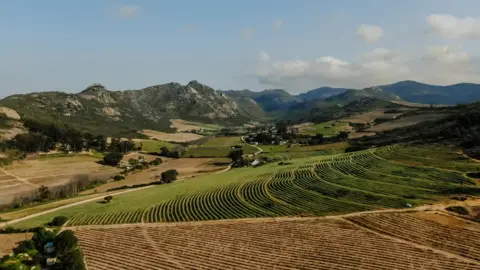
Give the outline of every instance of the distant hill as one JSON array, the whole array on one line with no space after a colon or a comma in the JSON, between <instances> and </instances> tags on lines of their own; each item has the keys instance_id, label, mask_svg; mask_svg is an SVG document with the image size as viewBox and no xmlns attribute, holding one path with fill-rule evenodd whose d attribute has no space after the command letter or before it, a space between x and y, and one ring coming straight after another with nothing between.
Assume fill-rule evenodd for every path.
<instances>
[{"instance_id":1,"label":"distant hill","mask_svg":"<svg viewBox=\"0 0 480 270\"><path fill-rule=\"evenodd\" d=\"M300 100L304 101L322 98L327 98L331 96L337 95L345 92L350 89L342 88L321 87L320 88L314 89L304 93L302 93L297 96Z\"/></svg>"},{"instance_id":2,"label":"distant hill","mask_svg":"<svg viewBox=\"0 0 480 270\"><path fill-rule=\"evenodd\" d=\"M94 84L77 94L72 94L60 92L49 92L10 96L0 101L0 105L16 110L25 119L32 119L70 125L94 134L119 135L133 134L142 129L153 129L163 131L174 131L170 126L170 119L180 119L208 123L237 124L259 119L263 116L263 112L256 102L246 97L238 98L233 98L200 83L196 81L192 81L185 85L177 83L170 83L152 86L140 90L110 91L100 84Z\"/></svg>"},{"instance_id":3,"label":"distant hill","mask_svg":"<svg viewBox=\"0 0 480 270\"><path fill-rule=\"evenodd\" d=\"M413 81L404 81L388 85L378 86L385 91L397 95L402 99L411 102L427 104L447 104L451 105L458 104L465 104L480 100L480 84L464 83L446 86L438 86L420 83Z\"/></svg>"}]
</instances>

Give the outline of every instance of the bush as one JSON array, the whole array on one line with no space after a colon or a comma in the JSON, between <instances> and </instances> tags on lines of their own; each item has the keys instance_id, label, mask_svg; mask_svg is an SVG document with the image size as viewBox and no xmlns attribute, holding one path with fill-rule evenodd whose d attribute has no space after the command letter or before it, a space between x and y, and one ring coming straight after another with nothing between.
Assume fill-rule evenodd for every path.
<instances>
[{"instance_id":1,"label":"bush","mask_svg":"<svg viewBox=\"0 0 480 270\"><path fill-rule=\"evenodd\" d=\"M20 242L18 246L19 247L14 248L13 250L15 254L26 253L32 250L35 250L35 243L31 240L25 240L21 242Z\"/></svg>"},{"instance_id":2,"label":"bush","mask_svg":"<svg viewBox=\"0 0 480 270\"><path fill-rule=\"evenodd\" d=\"M166 171L161 174L161 181L165 183L170 183L176 180L178 175L178 171L174 169Z\"/></svg>"},{"instance_id":3,"label":"bush","mask_svg":"<svg viewBox=\"0 0 480 270\"><path fill-rule=\"evenodd\" d=\"M78 244L78 240L74 234L72 230L67 230L62 232L56 236L54 241L55 243L55 251L57 255L62 255L62 254L70 252L76 248Z\"/></svg>"},{"instance_id":4,"label":"bush","mask_svg":"<svg viewBox=\"0 0 480 270\"><path fill-rule=\"evenodd\" d=\"M106 203L108 203L114 198L111 196L106 196L104 199Z\"/></svg>"},{"instance_id":5,"label":"bush","mask_svg":"<svg viewBox=\"0 0 480 270\"><path fill-rule=\"evenodd\" d=\"M460 206L450 206L446 208L446 210L452 212L462 215L469 215L469 211L464 207Z\"/></svg>"},{"instance_id":6,"label":"bush","mask_svg":"<svg viewBox=\"0 0 480 270\"><path fill-rule=\"evenodd\" d=\"M40 228L34 235L32 238L33 241L37 250L43 250L45 244L49 242L51 242L55 240L56 235L53 231L47 230L44 228Z\"/></svg>"},{"instance_id":7,"label":"bush","mask_svg":"<svg viewBox=\"0 0 480 270\"><path fill-rule=\"evenodd\" d=\"M113 177L114 181L118 181L123 180L126 178L122 175L117 175Z\"/></svg>"},{"instance_id":8,"label":"bush","mask_svg":"<svg viewBox=\"0 0 480 270\"><path fill-rule=\"evenodd\" d=\"M58 216L54 218L50 224L52 226L63 226L68 220L68 218L64 216Z\"/></svg>"},{"instance_id":9,"label":"bush","mask_svg":"<svg viewBox=\"0 0 480 270\"><path fill-rule=\"evenodd\" d=\"M117 166L121 160L122 160L124 155L121 153L117 152L113 152L108 154L104 157L104 164L107 165L113 166Z\"/></svg>"},{"instance_id":10,"label":"bush","mask_svg":"<svg viewBox=\"0 0 480 270\"><path fill-rule=\"evenodd\" d=\"M160 158L156 158L155 160L151 161L151 163L149 164L156 166L157 166L163 163L162 159Z\"/></svg>"},{"instance_id":11,"label":"bush","mask_svg":"<svg viewBox=\"0 0 480 270\"><path fill-rule=\"evenodd\" d=\"M63 254L59 257L61 264L60 262L61 269L66 270L82 270L86 269L84 262L84 256L82 251L78 249L75 249Z\"/></svg>"}]
</instances>

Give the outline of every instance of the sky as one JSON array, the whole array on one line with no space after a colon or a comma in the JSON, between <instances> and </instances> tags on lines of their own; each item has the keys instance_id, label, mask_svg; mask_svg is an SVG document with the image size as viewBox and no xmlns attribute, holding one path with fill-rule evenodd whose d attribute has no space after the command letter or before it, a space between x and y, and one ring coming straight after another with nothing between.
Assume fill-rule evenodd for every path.
<instances>
[{"instance_id":1,"label":"sky","mask_svg":"<svg viewBox=\"0 0 480 270\"><path fill-rule=\"evenodd\" d=\"M194 79L215 89L250 89L256 91L280 87L294 94L322 86L357 88L387 84L405 80L412 80L439 85L469 82L480 83L480 1L476 0L258 0L150 0L136 1L96 0L69 1L61 0L2 0L0 4L0 97L13 94L44 91L79 92L94 83L100 83L110 90L138 89L174 81L185 84Z\"/></svg>"}]
</instances>

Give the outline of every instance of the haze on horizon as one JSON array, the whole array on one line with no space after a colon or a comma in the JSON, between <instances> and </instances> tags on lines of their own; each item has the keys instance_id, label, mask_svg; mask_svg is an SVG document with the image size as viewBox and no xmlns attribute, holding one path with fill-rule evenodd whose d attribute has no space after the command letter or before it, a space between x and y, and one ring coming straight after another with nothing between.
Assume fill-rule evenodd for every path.
<instances>
[{"instance_id":1,"label":"haze on horizon","mask_svg":"<svg viewBox=\"0 0 480 270\"><path fill-rule=\"evenodd\" d=\"M96 81L113 90L135 89L173 81L185 84L193 79L217 89L242 89L261 90L267 88L283 88L295 93L322 86L359 88L405 80L412 80L439 85L467 82L480 83L480 45L480 0L415 0L393 1L372 0L352 1L345 0L259 1L186 0L168 1L145 0L124 2L109 0L62 1L4 0L0 9L0 96L38 91L59 91L78 92Z\"/></svg>"}]
</instances>

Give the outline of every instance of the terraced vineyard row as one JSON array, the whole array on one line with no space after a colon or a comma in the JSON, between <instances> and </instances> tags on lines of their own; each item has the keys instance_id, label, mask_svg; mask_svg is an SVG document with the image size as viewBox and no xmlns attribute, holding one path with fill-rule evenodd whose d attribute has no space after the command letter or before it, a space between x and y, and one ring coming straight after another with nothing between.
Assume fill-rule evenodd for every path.
<instances>
[{"instance_id":1,"label":"terraced vineyard row","mask_svg":"<svg viewBox=\"0 0 480 270\"><path fill-rule=\"evenodd\" d=\"M377 270L416 269L457 270L478 269L480 264L434 252L427 249L420 249L407 242L398 242L363 229L340 218L338 219L310 219L278 221L232 222L207 223L191 225L186 224L171 226L140 226L121 228L99 229L81 229L76 232L81 247L85 254L87 263L90 270L117 269L317 269L368 269ZM462 239L457 239L455 234L449 241L461 244ZM471 244L472 240L465 245Z\"/></svg>"},{"instance_id":2,"label":"terraced vineyard row","mask_svg":"<svg viewBox=\"0 0 480 270\"><path fill-rule=\"evenodd\" d=\"M452 190L475 184L458 171L436 169L432 167L415 167L389 160L388 153L399 151L402 146L391 146L377 149L334 156L330 158L320 158L296 167L285 167L274 173L259 174L255 177L213 187L184 193L148 208L126 213L113 213L77 216L68 224L72 226L95 224L173 222L265 217L309 215L319 216L388 208L403 208L432 201Z\"/></svg>"}]
</instances>

